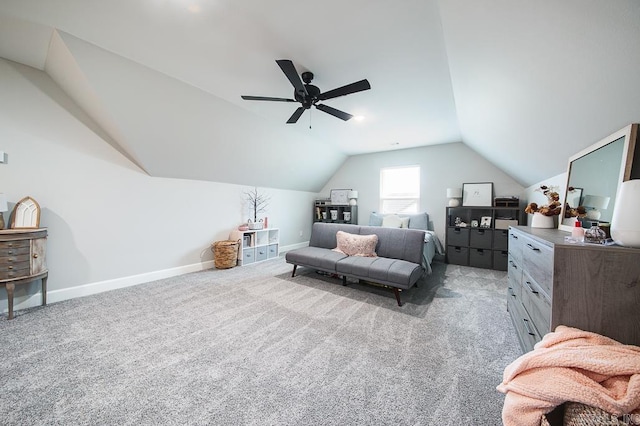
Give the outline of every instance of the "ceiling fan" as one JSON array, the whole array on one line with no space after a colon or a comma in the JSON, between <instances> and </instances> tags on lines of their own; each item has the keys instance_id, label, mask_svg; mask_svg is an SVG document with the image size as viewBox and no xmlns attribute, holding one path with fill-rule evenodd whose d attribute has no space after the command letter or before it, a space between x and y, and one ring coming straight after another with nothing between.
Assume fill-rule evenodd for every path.
<instances>
[{"instance_id":1,"label":"ceiling fan","mask_svg":"<svg viewBox=\"0 0 640 426\"><path fill-rule=\"evenodd\" d=\"M324 112L346 121L354 116L347 113L323 104L317 102L327 100L370 89L371 87L368 80L364 79L329 91L322 93L318 87L311 84L314 76L312 72L304 72L299 76L291 60L281 59L276 61L286 76L294 87L294 99L288 98L282 98L241 95L242 99L247 100L267 101L290 102L298 102L301 104L292 115L286 123L291 124L296 123L305 110L314 106L318 109Z\"/></svg>"}]
</instances>

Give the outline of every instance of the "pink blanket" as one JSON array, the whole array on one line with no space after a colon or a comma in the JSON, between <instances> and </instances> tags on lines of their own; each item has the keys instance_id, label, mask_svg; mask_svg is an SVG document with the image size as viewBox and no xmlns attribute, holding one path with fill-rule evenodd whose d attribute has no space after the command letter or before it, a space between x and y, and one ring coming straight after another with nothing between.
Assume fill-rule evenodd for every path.
<instances>
[{"instance_id":1,"label":"pink blanket","mask_svg":"<svg viewBox=\"0 0 640 426\"><path fill-rule=\"evenodd\" d=\"M574 401L600 408L617 416L625 414L640 414L640 347L622 344L604 336L564 326L558 326L554 332L549 333L535 346L534 350L520 357L504 369L503 381L496 389L506 394L502 415L504 426L540 426L541 417L566 401Z\"/></svg>"}]
</instances>

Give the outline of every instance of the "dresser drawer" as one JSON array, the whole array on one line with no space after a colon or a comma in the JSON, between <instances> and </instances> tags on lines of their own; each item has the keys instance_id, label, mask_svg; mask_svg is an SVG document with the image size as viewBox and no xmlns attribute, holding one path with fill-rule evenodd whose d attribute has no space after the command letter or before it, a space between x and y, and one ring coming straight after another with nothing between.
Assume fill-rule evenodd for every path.
<instances>
[{"instance_id":1,"label":"dresser drawer","mask_svg":"<svg viewBox=\"0 0 640 426\"><path fill-rule=\"evenodd\" d=\"M447 228L447 245L452 246L469 246L469 229L465 228Z\"/></svg>"},{"instance_id":2,"label":"dresser drawer","mask_svg":"<svg viewBox=\"0 0 640 426\"><path fill-rule=\"evenodd\" d=\"M544 335L550 331L551 303L537 284L525 272L522 285L522 301L524 306L536 329L540 335Z\"/></svg>"},{"instance_id":3,"label":"dresser drawer","mask_svg":"<svg viewBox=\"0 0 640 426\"><path fill-rule=\"evenodd\" d=\"M448 246L447 249L447 259L448 263L467 266L469 263L469 251L468 247Z\"/></svg>"},{"instance_id":4,"label":"dresser drawer","mask_svg":"<svg viewBox=\"0 0 640 426\"><path fill-rule=\"evenodd\" d=\"M505 229L501 230L497 229L493 229L493 250L508 250L509 236L509 231Z\"/></svg>"},{"instance_id":5,"label":"dresser drawer","mask_svg":"<svg viewBox=\"0 0 640 426\"><path fill-rule=\"evenodd\" d=\"M508 250L511 256L516 263L520 265L522 264L522 241L525 237L520 233L516 230L510 229L509 232L508 246Z\"/></svg>"},{"instance_id":6,"label":"dresser drawer","mask_svg":"<svg viewBox=\"0 0 640 426\"><path fill-rule=\"evenodd\" d=\"M8 270L8 268L15 269L19 267L23 267L30 268L30 256L27 252L27 254L15 255L10 256L0 257L0 270ZM17 266L19 265L27 265L25 266Z\"/></svg>"},{"instance_id":7,"label":"dresser drawer","mask_svg":"<svg viewBox=\"0 0 640 426\"><path fill-rule=\"evenodd\" d=\"M533 325L530 318L520 302L513 297L509 297L507 303L507 308L510 313L510 315L520 341L523 351L528 352L534 349L535 344L542 340L542 338Z\"/></svg>"},{"instance_id":8,"label":"dresser drawer","mask_svg":"<svg viewBox=\"0 0 640 426\"><path fill-rule=\"evenodd\" d=\"M25 248L23 247L29 248L30 246L30 240L26 240L21 240L0 241L0 252L5 249L18 248Z\"/></svg>"},{"instance_id":9,"label":"dresser drawer","mask_svg":"<svg viewBox=\"0 0 640 426\"><path fill-rule=\"evenodd\" d=\"M483 229L475 228L470 230L470 238L469 243L470 247L484 249L492 249L493 231L490 229Z\"/></svg>"},{"instance_id":10,"label":"dresser drawer","mask_svg":"<svg viewBox=\"0 0 640 426\"><path fill-rule=\"evenodd\" d=\"M492 251L489 249L483 249L469 248L469 266L481 268L492 268L493 259L492 255Z\"/></svg>"},{"instance_id":11,"label":"dresser drawer","mask_svg":"<svg viewBox=\"0 0 640 426\"><path fill-rule=\"evenodd\" d=\"M17 278L23 277L27 277L32 274L30 274L30 266L28 262L26 263L19 263L15 265L3 266L0 267L0 280L12 279Z\"/></svg>"},{"instance_id":12,"label":"dresser drawer","mask_svg":"<svg viewBox=\"0 0 640 426\"><path fill-rule=\"evenodd\" d=\"M28 256L30 252L30 248L29 244L18 247L0 247L0 259L7 257L12 257L20 255L26 255Z\"/></svg>"},{"instance_id":13,"label":"dresser drawer","mask_svg":"<svg viewBox=\"0 0 640 426\"><path fill-rule=\"evenodd\" d=\"M278 256L278 244L272 244L268 246L268 258L274 258Z\"/></svg>"},{"instance_id":14,"label":"dresser drawer","mask_svg":"<svg viewBox=\"0 0 640 426\"><path fill-rule=\"evenodd\" d=\"M553 251L550 247L543 245L532 239L528 238L523 240L522 253L523 258L522 265L524 269L542 289L549 297L551 294L552 283L553 277Z\"/></svg>"}]
</instances>

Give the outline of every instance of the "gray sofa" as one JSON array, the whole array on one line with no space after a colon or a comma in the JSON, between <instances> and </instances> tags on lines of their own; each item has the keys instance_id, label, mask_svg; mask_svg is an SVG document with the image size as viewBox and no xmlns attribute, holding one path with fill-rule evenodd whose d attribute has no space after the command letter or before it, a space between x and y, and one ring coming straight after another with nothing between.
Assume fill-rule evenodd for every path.
<instances>
[{"instance_id":1,"label":"gray sofa","mask_svg":"<svg viewBox=\"0 0 640 426\"><path fill-rule=\"evenodd\" d=\"M421 230L327 223L318 222L313 224L309 246L289 251L285 256L286 262L293 265L292 277L295 276L297 266L302 266L335 274L342 276L343 285L347 285L347 277L349 277L380 284L393 288L398 306L402 306L400 298L400 291L411 288L426 272L422 263L425 234ZM337 231L360 235L370 235L375 234L379 237L376 249L377 257L346 256L345 254L331 250L337 247Z\"/></svg>"}]
</instances>

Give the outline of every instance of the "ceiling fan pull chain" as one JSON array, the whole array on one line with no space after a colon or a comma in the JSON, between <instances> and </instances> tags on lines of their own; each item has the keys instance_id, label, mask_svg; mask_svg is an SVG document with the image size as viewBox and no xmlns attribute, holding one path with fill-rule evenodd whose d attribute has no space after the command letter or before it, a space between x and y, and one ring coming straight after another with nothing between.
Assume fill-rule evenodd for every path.
<instances>
[{"instance_id":1,"label":"ceiling fan pull chain","mask_svg":"<svg viewBox=\"0 0 640 426\"><path fill-rule=\"evenodd\" d=\"M309 113L309 129L312 129L312 111L310 108Z\"/></svg>"}]
</instances>

